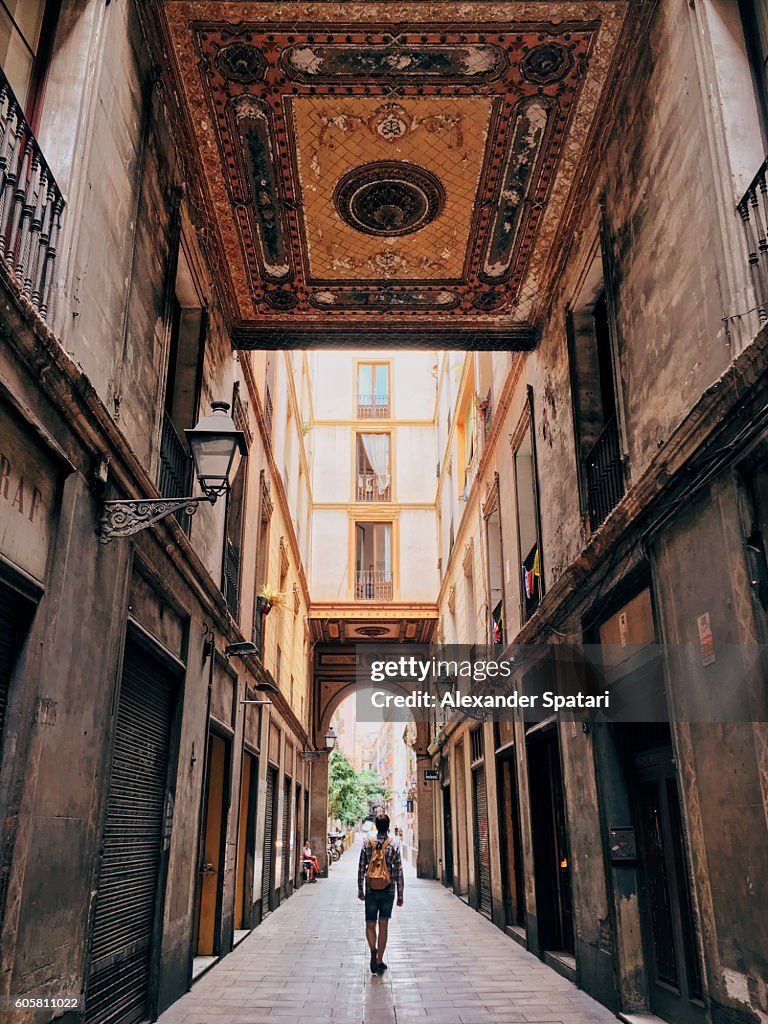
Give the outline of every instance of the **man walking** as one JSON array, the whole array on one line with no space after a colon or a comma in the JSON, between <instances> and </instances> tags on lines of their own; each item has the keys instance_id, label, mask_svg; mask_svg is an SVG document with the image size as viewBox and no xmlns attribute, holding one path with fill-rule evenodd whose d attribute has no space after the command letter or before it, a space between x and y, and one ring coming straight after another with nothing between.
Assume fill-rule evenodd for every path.
<instances>
[{"instance_id":1,"label":"man walking","mask_svg":"<svg viewBox=\"0 0 768 1024\"><path fill-rule=\"evenodd\" d=\"M388 968L383 958L387 942L389 920L391 916L396 893L398 908L403 905L404 876L399 845L388 837L390 820L386 814L378 814L375 820L376 836L365 839L361 851L358 872L358 898L365 903L366 936L370 951L370 969L373 974L382 973Z\"/></svg>"}]
</instances>

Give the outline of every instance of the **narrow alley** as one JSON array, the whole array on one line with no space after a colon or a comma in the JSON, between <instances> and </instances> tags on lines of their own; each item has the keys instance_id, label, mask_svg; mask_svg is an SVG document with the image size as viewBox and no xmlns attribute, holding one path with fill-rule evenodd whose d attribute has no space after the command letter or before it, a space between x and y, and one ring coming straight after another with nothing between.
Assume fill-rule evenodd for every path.
<instances>
[{"instance_id":1,"label":"narrow alley","mask_svg":"<svg viewBox=\"0 0 768 1024\"><path fill-rule=\"evenodd\" d=\"M443 1024L768 1024L768 0L0 0L0 1019L16 1024L384 1024L437 1020ZM352 849L336 859L346 836L380 828L400 843L408 881L381 977L371 974ZM386 912L391 891L368 898Z\"/></svg>"},{"instance_id":2,"label":"narrow alley","mask_svg":"<svg viewBox=\"0 0 768 1024\"><path fill-rule=\"evenodd\" d=\"M386 958L390 970L380 976L371 976L363 930L363 908L356 898L357 845L333 865L328 878L304 887L269 916L226 959L215 965L187 993L159 1018L160 1024L341 1024L406 1024L437 1019L442 1024L518 1024L548 1022L583 1024L616 1022L613 1014L524 949L437 882L418 878L406 867L405 906L393 915Z\"/></svg>"}]
</instances>

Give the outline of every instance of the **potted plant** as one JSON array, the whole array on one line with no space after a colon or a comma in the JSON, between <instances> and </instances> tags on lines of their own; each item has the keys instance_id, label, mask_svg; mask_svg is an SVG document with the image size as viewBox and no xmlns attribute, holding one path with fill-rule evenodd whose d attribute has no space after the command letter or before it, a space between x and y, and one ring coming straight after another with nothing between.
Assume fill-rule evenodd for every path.
<instances>
[{"instance_id":1,"label":"potted plant","mask_svg":"<svg viewBox=\"0 0 768 1024\"><path fill-rule=\"evenodd\" d=\"M263 615L267 615L271 611L272 607L285 607L286 601L286 597L284 593L274 588L268 584L264 584L257 598L257 603Z\"/></svg>"}]
</instances>

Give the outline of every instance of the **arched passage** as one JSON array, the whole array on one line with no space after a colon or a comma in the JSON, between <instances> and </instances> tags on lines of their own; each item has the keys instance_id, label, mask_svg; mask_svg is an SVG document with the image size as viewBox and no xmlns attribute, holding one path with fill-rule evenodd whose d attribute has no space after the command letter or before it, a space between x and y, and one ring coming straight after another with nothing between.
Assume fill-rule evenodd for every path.
<instances>
[{"instance_id":1,"label":"arched passage","mask_svg":"<svg viewBox=\"0 0 768 1024\"><path fill-rule=\"evenodd\" d=\"M341 649L335 646L330 651L319 644L315 651L313 678L313 732L315 747L320 754L312 765L311 802L311 844L318 857L322 873L327 872L326 842L326 825L328 814L328 753L325 749L325 736L335 712L344 700L354 697L362 687L356 677L356 656L353 648ZM415 806L418 840L416 864L418 877L434 878L436 869L434 837L433 783L424 781L424 769L432 766L427 751L429 743L429 722L417 715L415 721L416 789ZM388 680L377 685L376 689L407 696L414 686L395 680Z\"/></svg>"}]
</instances>

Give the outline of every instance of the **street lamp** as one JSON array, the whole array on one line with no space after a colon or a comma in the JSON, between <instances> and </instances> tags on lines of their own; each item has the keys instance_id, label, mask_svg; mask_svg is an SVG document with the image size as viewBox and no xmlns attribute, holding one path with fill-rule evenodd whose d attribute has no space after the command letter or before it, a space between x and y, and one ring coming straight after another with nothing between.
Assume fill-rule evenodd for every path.
<instances>
[{"instance_id":1,"label":"street lamp","mask_svg":"<svg viewBox=\"0 0 768 1024\"><path fill-rule=\"evenodd\" d=\"M325 752L329 754L334 749L338 737L331 725L324 737L325 741ZM299 757L306 762L314 762L322 756L323 750L303 750L299 753Z\"/></svg>"},{"instance_id":2,"label":"street lamp","mask_svg":"<svg viewBox=\"0 0 768 1024\"><path fill-rule=\"evenodd\" d=\"M243 432L237 429L228 412L230 406L224 402L212 402L211 413L200 420L194 428L185 431L189 445L196 475L204 496L194 497L104 501L99 524L99 535L101 543L107 543L116 537L126 537L137 533L165 517L182 510L189 515L194 514L203 501L213 505L228 489L232 467L237 454L247 455L247 448Z\"/></svg>"}]
</instances>

